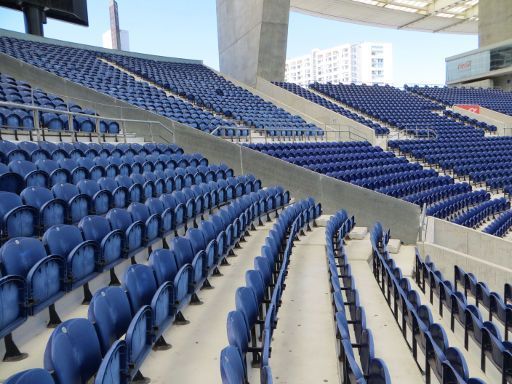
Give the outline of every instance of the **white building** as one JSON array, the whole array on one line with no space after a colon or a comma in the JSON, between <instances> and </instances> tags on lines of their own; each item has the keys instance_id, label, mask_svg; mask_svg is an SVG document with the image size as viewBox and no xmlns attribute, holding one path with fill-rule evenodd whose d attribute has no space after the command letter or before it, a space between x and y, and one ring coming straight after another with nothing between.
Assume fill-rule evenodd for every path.
<instances>
[{"instance_id":1,"label":"white building","mask_svg":"<svg viewBox=\"0 0 512 384\"><path fill-rule=\"evenodd\" d=\"M120 34L121 50L125 51L129 51L129 35L128 31L124 30L120 30ZM109 31L104 32L102 36L103 43L103 47L106 48L112 49L112 43L111 30L107 30Z\"/></svg>"},{"instance_id":2,"label":"white building","mask_svg":"<svg viewBox=\"0 0 512 384\"><path fill-rule=\"evenodd\" d=\"M392 47L391 43L364 42L352 44L346 44L324 50L314 49L310 54L286 60L285 81L295 83L304 86L316 81L324 83L329 82L334 83L355 83L380 84L392 82Z\"/></svg>"}]
</instances>

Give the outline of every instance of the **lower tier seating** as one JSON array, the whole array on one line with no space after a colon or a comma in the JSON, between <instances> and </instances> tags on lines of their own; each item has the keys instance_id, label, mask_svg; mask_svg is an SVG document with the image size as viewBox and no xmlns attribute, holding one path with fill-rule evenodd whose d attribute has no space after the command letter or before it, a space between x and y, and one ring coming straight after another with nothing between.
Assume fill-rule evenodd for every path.
<instances>
[{"instance_id":1,"label":"lower tier seating","mask_svg":"<svg viewBox=\"0 0 512 384\"><path fill-rule=\"evenodd\" d=\"M261 250L261 256L256 257L254 261L254 270L246 271L246 286L238 288L235 295L236 310L229 312L227 322L227 330L229 345L221 351L220 360L221 377L224 384L237 384L247 382L247 354L252 354L252 363L261 365L260 376L262 384L271 384L273 380L270 365L272 334L277 325L277 314L280 306L282 293L285 287L285 280L294 242L301 231L309 226L321 213L321 207L310 198L296 203L285 209L280 215Z\"/></svg>"},{"instance_id":2,"label":"lower tier seating","mask_svg":"<svg viewBox=\"0 0 512 384\"><path fill-rule=\"evenodd\" d=\"M19 383L20 378L43 378L49 383L63 384L88 382L103 383L109 382L126 383L144 379L139 368L151 349L165 349L169 346L162 336L164 330L173 324L187 321L180 312L190 303L200 302L197 293L202 287L209 285L209 276L216 273L226 257L244 236L254 221L258 221L270 212L287 204L281 197L267 201L264 197L254 199L249 196L242 196L211 215L196 228L189 228L184 236L173 237L169 249L153 249L149 257L148 264L132 264L125 272L121 286L110 286L99 289L91 298L88 309L88 318L76 318L67 320L57 325L46 345L44 366L50 376L39 370L22 372L8 379L6 383Z\"/></svg>"}]
</instances>

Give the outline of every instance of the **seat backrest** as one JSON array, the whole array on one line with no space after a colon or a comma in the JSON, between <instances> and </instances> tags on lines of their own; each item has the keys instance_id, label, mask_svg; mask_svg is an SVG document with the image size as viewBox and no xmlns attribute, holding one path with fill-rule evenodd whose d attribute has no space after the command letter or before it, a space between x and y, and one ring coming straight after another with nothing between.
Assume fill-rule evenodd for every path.
<instances>
[{"instance_id":1,"label":"seat backrest","mask_svg":"<svg viewBox=\"0 0 512 384\"><path fill-rule=\"evenodd\" d=\"M241 354L239 350L231 345L226 347L221 351L220 360L220 366L222 382L224 384L239 384L245 382L245 369Z\"/></svg>"},{"instance_id":2,"label":"seat backrest","mask_svg":"<svg viewBox=\"0 0 512 384\"><path fill-rule=\"evenodd\" d=\"M107 234L111 232L111 228L110 223L105 217L101 216L94 215L90 215L81 219L78 224L78 228L82 231L83 237L86 240L92 240L100 243Z\"/></svg>"},{"instance_id":3,"label":"seat backrest","mask_svg":"<svg viewBox=\"0 0 512 384\"><path fill-rule=\"evenodd\" d=\"M57 384L80 383L85 383L89 381L97 371L101 363L102 357L99 341L94 327L89 320L81 318L77 318L68 320L58 325L52 333L48 341L44 355L44 368L53 373L57 381Z\"/></svg>"},{"instance_id":4,"label":"seat backrest","mask_svg":"<svg viewBox=\"0 0 512 384\"><path fill-rule=\"evenodd\" d=\"M133 221L141 221L145 223L146 221L150 216L150 214L149 210L147 206L141 203L136 202L132 202L128 207L127 210L132 216Z\"/></svg>"},{"instance_id":5,"label":"seat backrest","mask_svg":"<svg viewBox=\"0 0 512 384\"><path fill-rule=\"evenodd\" d=\"M132 317L131 307L127 296L124 290L120 287L115 287L111 286L102 288L95 293L89 305L88 312L88 318L94 326L96 330L103 355L107 352L113 342L123 336L126 332L130 324Z\"/></svg>"},{"instance_id":6,"label":"seat backrest","mask_svg":"<svg viewBox=\"0 0 512 384\"><path fill-rule=\"evenodd\" d=\"M178 272L178 266L176 262L176 258L174 252L163 248L152 251L149 258L148 264L153 270L158 286L162 284L167 281L173 282L174 278Z\"/></svg>"},{"instance_id":7,"label":"seat backrest","mask_svg":"<svg viewBox=\"0 0 512 384\"><path fill-rule=\"evenodd\" d=\"M201 251L201 250L205 250L206 246L206 244L204 236L202 230L201 230L197 228L190 228L187 232L186 236L190 241L194 254L194 255Z\"/></svg>"},{"instance_id":8,"label":"seat backrest","mask_svg":"<svg viewBox=\"0 0 512 384\"><path fill-rule=\"evenodd\" d=\"M108 177L100 177L102 178L98 179L98 183L101 189L107 190L111 192L113 192L118 186L117 181L116 183L115 179Z\"/></svg>"},{"instance_id":9,"label":"seat backrest","mask_svg":"<svg viewBox=\"0 0 512 384\"><path fill-rule=\"evenodd\" d=\"M55 384L55 383L50 373L46 370L39 368L34 368L36 369L31 369L20 372L8 378L3 384L35 384L33 383L42 384Z\"/></svg>"},{"instance_id":10,"label":"seat backrest","mask_svg":"<svg viewBox=\"0 0 512 384\"><path fill-rule=\"evenodd\" d=\"M10 192L0 191L0 223L4 222L3 221L4 215L13 209L22 205L23 205L21 198L17 194Z\"/></svg>"},{"instance_id":11,"label":"seat backrest","mask_svg":"<svg viewBox=\"0 0 512 384\"><path fill-rule=\"evenodd\" d=\"M39 209L47 202L55 198L52 193L49 189L43 187L35 186L31 186L33 187L28 187L23 190L20 195L24 203L33 207Z\"/></svg>"},{"instance_id":12,"label":"seat backrest","mask_svg":"<svg viewBox=\"0 0 512 384\"><path fill-rule=\"evenodd\" d=\"M242 356L247 352L249 344L250 338L250 332L244 316L241 312L237 311L232 311L228 313L227 322L227 334L228 340L230 345L237 347L242 354Z\"/></svg>"},{"instance_id":13,"label":"seat backrest","mask_svg":"<svg viewBox=\"0 0 512 384\"><path fill-rule=\"evenodd\" d=\"M129 212L124 209L114 208L107 213L106 217L109 221L111 225L112 229L119 229L125 231L133 222L132 217Z\"/></svg>"},{"instance_id":14,"label":"seat backrest","mask_svg":"<svg viewBox=\"0 0 512 384\"><path fill-rule=\"evenodd\" d=\"M59 255L66 258L71 251L78 245L84 241L80 231L75 225L54 225L45 232L42 239L44 245L50 254L55 255Z\"/></svg>"},{"instance_id":15,"label":"seat backrest","mask_svg":"<svg viewBox=\"0 0 512 384\"><path fill-rule=\"evenodd\" d=\"M252 288L246 287L239 287L236 291L235 295L235 299L236 309L241 312L244 316L249 328L252 328L256 322L258 315L258 305L255 294Z\"/></svg>"},{"instance_id":16,"label":"seat backrest","mask_svg":"<svg viewBox=\"0 0 512 384\"><path fill-rule=\"evenodd\" d=\"M31 268L38 262L48 256L47 255L42 242L34 238L25 238L21 237L8 240L0 249L0 259L2 271L2 275L17 275L26 277Z\"/></svg>"},{"instance_id":17,"label":"seat backrest","mask_svg":"<svg viewBox=\"0 0 512 384\"><path fill-rule=\"evenodd\" d=\"M77 184L78 190L79 188L80 193L85 194L91 197L93 197L96 193L100 191L100 188L98 182L94 180L84 179L85 180L80 180Z\"/></svg>"},{"instance_id":18,"label":"seat backrest","mask_svg":"<svg viewBox=\"0 0 512 384\"><path fill-rule=\"evenodd\" d=\"M157 290L158 287L154 276L152 268L146 265L138 264L132 265L125 272L123 285L126 291L131 304L132 312L135 313L144 305L150 305L154 294Z\"/></svg>"},{"instance_id":19,"label":"seat backrest","mask_svg":"<svg viewBox=\"0 0 512 384\"><path fill-rule=\"evenodd\" d=\"M172 244L171 248L175 253L179 262L178 268L181 268L185 264L191 264L195 255L193 251L192 246L188 238L182 237L176 237L172 239Z\"/></svg>"},{"instance_id":20,"label":"seat backrest","mask_svg":"<svg viewBox=\"0 0 512 384\"><path fill-rule=\"evenodd\" d=\"M79 195L80 193L76 185L68 183L61 183L57 184L52 187L52 191L55 197L63 200L68 201L75 196Z\"/></svg>"}]
</instances>

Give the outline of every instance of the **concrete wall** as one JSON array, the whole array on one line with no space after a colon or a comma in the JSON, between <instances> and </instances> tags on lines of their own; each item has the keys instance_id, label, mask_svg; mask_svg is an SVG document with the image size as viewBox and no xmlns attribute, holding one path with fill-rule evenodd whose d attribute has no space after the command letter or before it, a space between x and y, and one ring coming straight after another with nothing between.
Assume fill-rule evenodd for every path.
<instances>
[{"instance_id":1,"label":"concrete wall","mask_svg":"<svg viewBox=\"0 0 512 384\"><path fill-rule=\"evenodd\" d=\"M418 248L422 257L429 255L434 262L436 266L443 274L445 278L453 281L454 275L454 265L461 267L464 271L474 273L479 281L484 281L489 285L490 289L502 294L504 285L507 281L509 284L512 280L512 269L504 267L502 265L491 263L486 260L455 251L452 249L429 243L419 243Z\"/></svg>"},{"instance_id":2,"label":"concrete wall","mask_svg":"<svg viewBox=\"0 0 512 384\"><path fill-rule=\"evenodd\" d=\"M217 21L220 71L250 85L255 84L257 75L271 81L282 81L284 76L288 31L288 26L290 6L290 0L217 0Z\"/></svg>"},{"instance_id":3,"label":"concrete wall","mask_svg":"<svg viewBox=\"0 0 512 384\"><path fill-rule=\"evenodd\" d=\"M480 0L478 5L479 15L478 29L479 35L479 47L482 47L503 41L512 38L512 1L508 0Z\"/></svg>"},{"instance_id":4,"label":"concrete wall","mask_svg":"<svg viewBox=\"0 0 512 384\"><path fill-rule=\"evenodd\" d=\"M455 106L454 105L453 110L465 116L490 124L494 125L498 128L497 132L499 136L512 135L512 117L480 106L480 113L475 113L459 107Z\"/></svg>"},{"instance_id":5,"label":"concrete wall","mask_svg":"<svg viewBox=\"0 0 512 384\"><path fill-rule=\"evenodd\" d=\"M323 204L326 213L333 213L343 207L355 215L359 224L369 226L378 221L391 228L394 234L408 244L416 243L419 229L419 220L420 210L418 206L334 179L235 144L203 132L183 125L151 112L146 111L74 83L8 56L0 54L0 67L3 73L28 81L35 86L64 97L69 97L87 100L79 105L94 108L103 116L147 120L161 122L162 125L154 124L150 133L147 126L132 125L128 124L125 128L148 141L165 142L174 141L188 152L201 152L214 163L224 162L235 170L237 174L249 172L261 179L265 185L279 184L290 191L297 198L312 196Z\"/></svg>"},{"instance_id":6,"label":"concrete wall","mask_svg":"<svg viewBox=\"0 0 512 384\"><path fill-rule=\"evenodd\" d=\"M433 236L426 240L438 246L451 249L454 251L469 255L483 262L498 265L504 268L512 270L512 242L507 240L465 227L440 219L429 217L429 227L433 227ZM512 275L510 275L508 280L512 280Z\"/></svg>"},{"instance_id":7,"label":"concrete wall","mask_svg":"<svg viewBox=\"0 0 512 384\"><path fill-rule=\"evenodd\" d=\"M259 91L291 113L299 114L305 118L308 117L320 122L320 127L327 131L348 131L348 135L341 135L341 139L350 140L358 140L363 139L373 144L377 143L374 130L360 123L339 114L286 90L262 78L258 78L255 87Z\"/></svg>"}]
</instances>

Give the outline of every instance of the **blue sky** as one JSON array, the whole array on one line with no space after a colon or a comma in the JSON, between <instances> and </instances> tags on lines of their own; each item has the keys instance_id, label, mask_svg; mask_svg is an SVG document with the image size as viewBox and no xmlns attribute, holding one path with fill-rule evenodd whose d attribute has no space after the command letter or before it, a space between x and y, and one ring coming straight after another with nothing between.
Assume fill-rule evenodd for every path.
<instances>
[{"instance_id":1,"label":"blue sky","mask_svg":"<svg viewBox=\"0 0 512 384\"><path fill-rule=\"evenodd\" d=\"M477 36L471 36L402 31L345 23L295 13L291 13L289 27L288 58L308 53L312 48L325 48L346 43L365 41L378 41L393 43L394 83L400 85L407 83L432 84L443 84L445 77L445 57L477 48L478 41ZM118 0L121 29L127 29L130 34L130 50L139 52L178 57L201 59L210 66L218 69L218 59L215 0L148 0L144 1ZM90 26L87 28L49 19L44 31L47 37L93 45L101 46L103 32L109 29L108 0L88 0ZM22 13L0 7L0 27L17 31L24 31Z\"/></svg>"}]
</instances>

